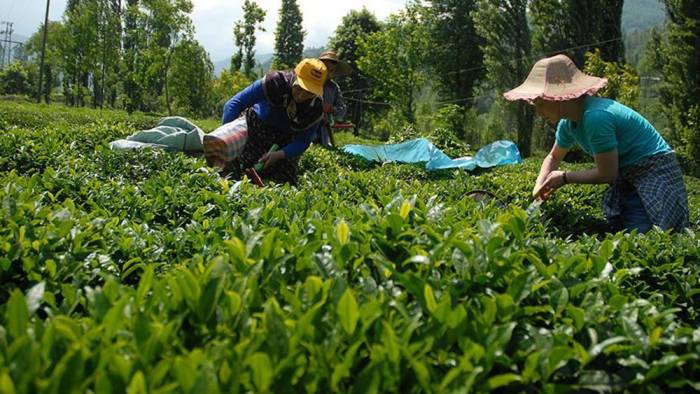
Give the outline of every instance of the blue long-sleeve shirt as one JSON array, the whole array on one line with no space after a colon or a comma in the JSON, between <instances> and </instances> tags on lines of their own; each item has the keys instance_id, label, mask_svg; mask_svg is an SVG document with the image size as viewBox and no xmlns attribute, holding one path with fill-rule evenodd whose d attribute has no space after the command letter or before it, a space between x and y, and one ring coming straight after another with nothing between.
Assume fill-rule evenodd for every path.
<instances>
[{"instance_id":1,"label":"blue long-sleeve shirt","mask_svg":"<svg viewBox=\"0 0 700 394\"><path fill-rule=\"evenodd\" d=\"M246 109L252 107L258 117L265 123L282 132L294 133L296 131L292 127L285 107L272 105L266 95L263 83L263 79L255 82L235 95L226 103L224 107L222 123L225 124L234 120ZM282 148L286 157L296 157L303 153L309 146L315 137L320 122L316 122L311 124L307 130L296 137L289 144Z\"/></svg>"}]
</instances>

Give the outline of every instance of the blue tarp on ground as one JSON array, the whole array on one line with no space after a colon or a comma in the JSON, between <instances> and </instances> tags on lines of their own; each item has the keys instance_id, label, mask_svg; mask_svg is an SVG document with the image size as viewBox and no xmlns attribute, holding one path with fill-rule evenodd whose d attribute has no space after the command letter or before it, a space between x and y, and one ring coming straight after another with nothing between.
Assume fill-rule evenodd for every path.
<instances>
[{"instance_id":1,"label":"blue tarp on ground","mask_svg":"<svg viewBox=\"0 0 700 394\"><path fill-rule=\"evenodd\" d=\"M481 148L474 157L467 157L452 159L426 139L420 138L396 144L374 145L347 145L343 147L343 151L360 156L370 161L410 163L426 162L426 170L452 169L456 168L470 171L477 167L486 168L508 164L522 163L522 159L516 145L512 141L502 140L494 142Z\"/></svg>"}]
</instances>

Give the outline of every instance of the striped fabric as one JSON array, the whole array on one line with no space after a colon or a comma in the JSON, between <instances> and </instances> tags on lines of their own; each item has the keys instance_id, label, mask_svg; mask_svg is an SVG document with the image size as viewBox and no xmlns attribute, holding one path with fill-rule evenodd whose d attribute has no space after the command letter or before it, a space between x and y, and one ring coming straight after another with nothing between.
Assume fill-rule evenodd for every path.
<instances>
[{"instance_id":1,"label":"striped fabric","mask_svg":"<svg viewBox=\"0 0 700 394\"><path fill-rule=\"evenodd\" d=\"M603 208L606 218L613 224L622 213L620 209L620 199L625 182L632 185L636 190L652 223L664 230L670 229L679 230L687 226L689 217L687 196L681 170L675 152L656 154L636 164L622 169L620 175L606 192L603 201Z\"/></svg>"},{"instance_id":2,"label":"striped fabric","mask_svg":"<svg viewBox=\"0 0 700 394\"><path fill-rule=\"evenodd\" d=\"M239 157L242 153L248 139L248 129L245 114L235 120L221 126L209 134L203 136L203 144L204 154L208 165L214 167L225 168L226 164Z\"/></svg>"}]
</instances>

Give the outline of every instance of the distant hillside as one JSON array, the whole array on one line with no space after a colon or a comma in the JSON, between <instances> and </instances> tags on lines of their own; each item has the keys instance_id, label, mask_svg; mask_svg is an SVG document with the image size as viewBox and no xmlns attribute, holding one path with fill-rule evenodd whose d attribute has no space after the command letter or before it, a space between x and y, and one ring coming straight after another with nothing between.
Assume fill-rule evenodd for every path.
<instances>
[{"instance_id":1,"label":"distant hillside","mask_svg":"<svg viewBox=\"0 0 700 394\"><path fill-rule=\"evenodd\" d=\"M309 48L305 48L302 54L302 58L310 58L317 57L324 51L324 47L313 47ZM272 62L272 55L264 62L261 63L262 67L265 71L269 70Z\"/></svg>"},{"instance_id":2,"label":"distant hillside","mask_svg":"<svg viewBox=\"0 0 700 394\"><path fill-rule=\"evenodd\" d=\"M655 27L662 27L666 19L665 5L659 0L626 0L623 7L622 24L622 30L624 38L625 51L626 61L638 68L643 57L647 41L651 36L650 30Z\"/></svg>"},{"instance_id":3,"label":"distant hillside","mask_svg":"<svg viewBox=\"0 0 700 394\"><path fill-rule=\"evenodd\" d=\"M273 53L267 53L260 55L256 55L256 63L261 66L264 71L268 71L270 67L272 61ZM226 59L222 59L214 63L214 73L218 76L224 69L228 69L230 66L230 58ZM303 58L313 57L317 57L324 51L324 47L312 47L305 49L302 55Z\"/></svg>"},{"instance_id":4,"label":"distant hillside","mask_svg":"<svg viewBox=\"0 0 700 394\"><path fill-rule=\"evenodd\" d=\"M622 19L622 29L623 35L628 35L635 32L645 31L655 26L662 24L666 19L665 5L660 0L624 0Z\"/></svg>"},{"instance_id":5,"label":"distant hillside","mask_svg":"<svg viewBox=\"0 0 700 394\"><path fill-rule=\"evenodd\" d=\"M227 69L230 65L230 59L221 59L223 60L216 61L214 64L214 73L217 77L224 69Z\"/></svg>"},{"instance_id":6,"label":"distant hillside","mask_svg":"<svg viewBox=\"0 0 700 394\"><path fill-rule=\"evenodd\" d=\"M223 59L214 62L214 72L216 76L220 75L221 71L230 67L230 57ZM269 53L264 54L255 56L256 60L256 64L260 65L261 64L269 64L273 55Z\"/></svg>"}]
</instances>

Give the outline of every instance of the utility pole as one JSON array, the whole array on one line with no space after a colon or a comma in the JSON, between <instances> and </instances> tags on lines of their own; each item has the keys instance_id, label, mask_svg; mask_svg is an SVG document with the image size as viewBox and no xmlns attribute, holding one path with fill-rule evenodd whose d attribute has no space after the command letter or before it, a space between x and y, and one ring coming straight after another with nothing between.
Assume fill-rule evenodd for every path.
<instances>
[{"instance_id":1,"label":"utility pole","mask_svg":"<svg viewBox=\"0 0 700 394\"><path fill-rule=\"evenodd\" d=\"M8 53L7 56L7 62L9 65L12 61L12 56L11 58L12 52L11 44L12 40L12 35L14 31L13 28L13 22L10 22L7 30L8 34L7 43L6 45Z\"/></svg>"},{"instance_id":2,"label":"utility pole","mask_svg":"<svg viewBox=\"0 0 700 394\"><path fill-rule=\"evenodd\" d=\"M0 24L5 25L5 29L3 29L0 33L3 34L2 45L2 56L0 62L0 68L4 68L5 64L5 55L8 50L10 43L11 39L10 39L12 32L12 22L2 21L1 20ZM11 61L8 55L8 63Z\"/></svg>"},{"instance_id":3,"label":"utility pole","mask_svg":"<svg viewBox=\"0 0 700 394\"><path fill-rule=\"evenodd\" d=\"M50 0L46 0L46 9L45 16L43 37L41 57L39 73L39 80L37 98L37 103L41 103L42 89L43 75L44 71L45 51L47 36L48 25L49 9Z\"/></svg>"},{"instance_id":4,"label":"utility pole","mask_svg":"<svg viewBox=\"0 0 700 394\"><path fill-rule=\"evenodd\" d=\"M7 40L6 28L5 30L0 31L3 35L2 44L2 56L0 60L0 68L4 68L5 49L7 44L6 42ZM2 24L6 25L8 23L4 21L3 20L0 24Z\"/></svg>"}]
</instances>

